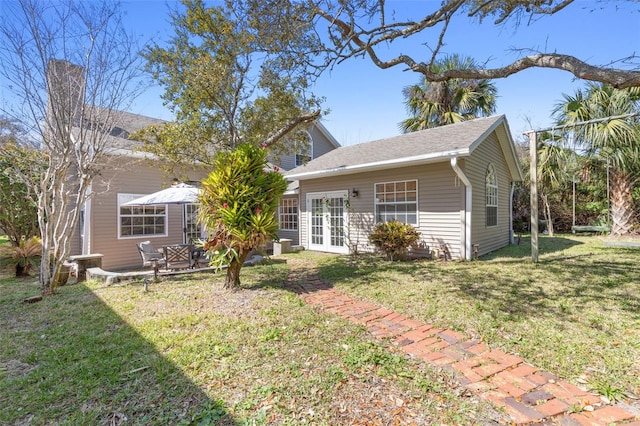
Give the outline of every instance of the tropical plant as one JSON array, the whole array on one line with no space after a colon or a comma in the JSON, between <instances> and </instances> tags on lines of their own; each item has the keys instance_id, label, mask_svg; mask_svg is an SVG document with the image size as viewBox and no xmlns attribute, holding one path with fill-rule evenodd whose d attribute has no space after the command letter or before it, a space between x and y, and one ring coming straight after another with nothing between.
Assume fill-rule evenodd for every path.
<instances>
[{"instance_id":1,"label":"tropical plant","mask_svg":"<svg viewBox=\"0 0 640 426\"><path fill-rule=\"evenodd\" d=\"M490 115L495 112L497 88L491 81L486 79L477 80L461 79L455 79L439 82L431 82L422 76L421 83L403 88L406 107L410 117L400 123L401 130L406 133L455 123ZM452 55L439 62L434 63L433 68L434 72L442 72L456 68L471 69L478 67L471 58L466 58L456 55Z\"/></svg>"},{"instance_id":2,"label":"tropical plant","mask_svg":"<svg viewBox=\"0 0 640 426\"><path fill-rule=\"evenodd\" d=\"M407 249L416 243L420 237L420 233L411 225L400 222L396 220L387 222L383 222L376 225L369 237L370 242L385 254L390 261L395 261L400 259L406 255Z\"/></svg>"},{"instance_id":3,"label":"tropical plant","mask_svg":"<svg viewBox=\"0 0 640 426\"><path fill-rule=\"evenodd\" d=\"M559 210L566 206L566 195L571 193L571 186L584 163L584 158L564 146L562 136L549 132L544 132L541 136L541 146L538 153L538 189L542 205L542 209L546 224L546 230L550 236L554 236L554 222Z\"/></svg>"},{"instance_id":4,"label":"tropical plant","mask_svg":"<svg viewBox=\"0 0 640 426\"><path fill-rule=\"evenodd\" d=\"M42 245L40 240L37 236L31 238L21 240L16 246L12 245L8 245L1 247L2 253L0 257L4 260L1 262L5 265L10 265L15 266L15 277L25 277L30 276L31 268L37 268L41 259L42 251Z\"/></svg>"},{"instance_id":5,"label":"tropical plant","mask_svg":"<svg viewBox=\"0 0 640 426\"><path fill-rule=\"evenodd\" d=\"M565 94L563 101L557 104L554 113L558 125L577 125L571 128L577 143L573 148L582 151L588 158L611 164L610 180L610 193L612 228L610 233L615 236L630 234L636 228L633 196L634 188L640 177L640 116L640 88L634 88L621 90L615 89L611 86L589 83L584 91L579 89L573 96Z\"/></svg>"},{"instance_id":6,"label":"tropical plant","mask_svg":"<svg viewBox=\"0 0 640 426\"><path fill-rule=\"evenodd\" d=\"M277 239L278 224L276 215L280 199L287 187L287 182L277 168L269 169L266 150L251 144L243 144L231 152L221 152L216 155L215 168L202 182L201 208L199 210L200 219L212 233L209 240L205 242L203 248L211 254L211 264L219 267L228 266L224 288L238 289L240 285L240 271L250 252L266 243L270 239Z\"/></svg>"}]
</instances>

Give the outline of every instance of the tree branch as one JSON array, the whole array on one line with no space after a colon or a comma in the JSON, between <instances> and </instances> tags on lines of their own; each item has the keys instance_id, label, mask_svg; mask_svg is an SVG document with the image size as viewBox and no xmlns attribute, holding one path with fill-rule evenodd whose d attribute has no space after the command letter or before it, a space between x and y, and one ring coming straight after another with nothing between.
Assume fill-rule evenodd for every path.
<instances>
[{"instance_id":1,"label":"tree branch","mask_svg":"<svg viewBox=\"0 0 640 426\"><path fill-rule=\"evenodd\" d=\"M550 53L540 53L524 57L505 66L489 69L457 69L439 73L432 72L431 68L445 42L445 36L449 22L462 11L467 10L466 16L482 19L492 15L496 16L495 24L504 23L508 17L519 18L526 14L532 18L541 15L552 15L572 4L575 0L555 0L543 3L531 0L515 0L511 2L501 2L494 0L480 1L454 0L445 3L434 12L429 14L419 21L389 22L382 15L380 19L381 25L366 29L359 25L366 20L362 17L356 22L357 17L343 13L342 9L333 9L329 2L322 7L321 2L316 5L315 14L327 22L332 46L327 46L325 61L318 69L326 68L355 56L368 56L377 67L385 69L400 65L406 65L409 69L422 74L430 81L435 82L457 78L462 79L493 79L504 78L529 68L550 68L569 72L578 78L607 84L618 89L633 87L640 87L640 71L634 70L592 65L568 54ZM376 47L381 44L385 45L397 39L404 39L438 25L443 26L438 39L433 40L431 58L421 61L404 54L386 60L380 57ZM384 9L380 7L367 12L370 23L375 15L384 14ZM630 58L639 58L633 54Z\"/></svg>"},{"instance_id":2,"label":"tree branch","mask_svg":"<svg viewBox=\"0 0 640 426\"><path fill-rule=\"evenodd\" d=\"M310 123L316 121L320 117L321 111L317 110L297 117L288 122L285 126L282 127L272 134L263 142L262 146L265 148L270 146L280 140L299 125L305 123Z\"/></svg>"},{"instance_id":3,"label":"tree branch","mask_svg":"<svg viewBox=\"0 0 640 426\"><path fill-rule=\"evenodd\" d=\"M504 78L529 68L548 68L566 71L581 79L608 84L615 88L620 89L640 86L640 72L636 71L599 67L588 64L572 56L552 53L542 53L522 58L506 66L500 68L471 70L467 69L449 70L442 73L435 73L430 71L430 64L418 62L406 55L402 55L387 61L380 61L377 57L372 59L375 64L383 69L392 67L401 64L407 65L411 70L421 73L430 81L434 82L455 79L491 79Z\"/></svg>"}]
</instances>

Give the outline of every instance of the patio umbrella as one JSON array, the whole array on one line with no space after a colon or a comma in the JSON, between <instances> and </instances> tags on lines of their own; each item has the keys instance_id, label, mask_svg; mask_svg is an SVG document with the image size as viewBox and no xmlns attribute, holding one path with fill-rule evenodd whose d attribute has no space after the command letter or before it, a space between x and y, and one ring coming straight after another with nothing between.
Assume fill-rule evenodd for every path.
<instances>
[{"instance_id":1,"label":"patio umbrella","mask_svg":"<svg viewBox=\"0 0 640 426\"><path fill-rule=\"evenodd\" d=\"M151 194L149 194L122 204L122 206L158 205L167 204L187 204L196 203L201 190L193 185L182 183L178 183L170 187Z\"/></svg>"}]
</instances>

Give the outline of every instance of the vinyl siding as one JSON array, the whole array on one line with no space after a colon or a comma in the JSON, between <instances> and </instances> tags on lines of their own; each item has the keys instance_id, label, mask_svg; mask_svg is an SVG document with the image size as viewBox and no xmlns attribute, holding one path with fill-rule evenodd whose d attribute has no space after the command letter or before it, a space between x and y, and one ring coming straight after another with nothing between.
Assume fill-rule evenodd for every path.
<instances>
[{"instance_id":1,"label":"vinyl siding","mask_svg":"<svg viewBox=\"0 0 640 426\"><path fill-rule=\"evenodd\" d=\"M313 142L313 151L312 149L313 158L319 157L336 148L323 134L318 128L314 126L308 131L311 135Z\"/></svg>"},{"instance_id":2,"label":"vinyl siding","mask_svg":"<svg viewBox=\"0 0 640 426\"><path fill-rule=\"evenodd\" d=\"M284 171L290 170L296 167L295 162L295 155L282 155L277 162L280 168L281 167Z\"/></svg>"},{"instance_id":3,"label":"vinyl siding","mask_svg":"<svg viewBox=\"0 0 640 426\"><path fill-rule=\"evenodd\" d=\"M282 230L278 232L278 237L281 239L288 239L292 240L292 245L294 246L299 244L299 232L297 231L282 231Z\"/></svg>"},{"instance_id":4,"label":"vinyl siding","mask_svg":"<svg viewBox=\"0 0 640 426\"><path fill-rule=\"evenodd\" d=\"M322 133L317 127L313 126L309 131L313 142L312 151L312 159L319 157L336 148ZM292 155L286 155L280 156L279 163L280 167L284 170L291 170L296 167L295 160L295 153Z\"/></svg>"},{"instance_id":5,"label":"vinyl siding","mask_svg":"<svg viewBox=\"0 0 640 426\"><path fill-rule=\"evenodd\" d=\"M510 241L510 223L509 200L511 183L505 158L494 133L492 134L475 149L472 156L465 163L463 169L471 182L473 190L472 225L472 244L479 244L479 255L485 254L508 245ZM490 163L494 166L498 183L498 226L486 227L485 192L485 174Z\"/></svg>"},{"instance_id":6,"label":"vinyl siding","mask_svg":"<svg viewBox=\"0 0 640 426\"><path fill-rule=\"evenodd\" d=\"M182 243L182 214L183 207L179 205L169 205L167 212L168 235L164 237L132 237L118 238L118 218L117 197L119 193L136 194L144 195L158 191L170 185L171 177L166 176L159 167L150 165L144 161L137 164L129 170L122 170L110 177L108 191L100 192L100 188L94 187L95 196L92 202L91 213L90 252L103 254L103 268L109 270L117 270L141 266L141 260L135 244L141 241L150 240L157 249L168 244ZM206 175L203 171L188 178L192 180L199 180Z\"/></svg>"},{"instance_id":7,"label":"vinyl siding","mask_svg":"<svg viewBox=\"0 0 640 426\"><path fill-rule=\"evenodd\" d=\"M354 187L359 193L357 198L350 198L349 228L347 238L350 244L356 245L361 252L373 251L374 247L368 242L368 236L375 225L375 183L408 180L418 180L418 224L416 228L421 234L421 242L432 248L445 243L454 257L458 257L460 252L461 227L460 223L461 211L464 207L463 199L464 187L457 182L455 174L447 162L418 166L390 169L380 172L374 172L300 181L300 232L301 244L308 248L308 234L306 194L345 190L350 193Z\"/></svg>"},{"instance_id":8,"label":"vinyl siding","mask_svg":"<svg viewBox=\"0 0 640 426\"><path fill-rule=\"evenodd\" d=\"M78 254L82 252L81 241L80 220L78 224L72 235L72 236L70 244L70 253Z\"/></svg>"}]
</instances>

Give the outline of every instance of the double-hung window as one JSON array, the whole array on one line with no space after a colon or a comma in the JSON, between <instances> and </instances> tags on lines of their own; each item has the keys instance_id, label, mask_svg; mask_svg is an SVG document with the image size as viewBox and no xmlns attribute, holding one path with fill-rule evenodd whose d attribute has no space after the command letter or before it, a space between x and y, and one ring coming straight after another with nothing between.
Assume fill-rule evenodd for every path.
<instances>
[{"instance_id":1,"label":"double-hung window","mask_svg":"<svg viewBox=\"0 0 640 426\"><path fill-rule=\"evenodd\" d=\"M279 222L281 230L290 231L298 231L298 198L284 198L280 200L279 211Z\"/></svg>"},{"instance_id":2,"label":"double-hung window","mask_svg":"<svg viewBox=\"0 0 640 426\"><path fill-rule=\"evenodd\" d=\"M417 190L417 180L408 180L404 181L400 181L380 183L375 183L375 200L376 222L386 222L394 220L408 224L417 225L417 213L418 209Z\"/></svg>"},{"instance_id":3,"label":"double-hung window","mask_svg":"<svg viewBox=\"0 0 640 426\"><path fill-rule=\"evenodd\" d=\"M485 195L486 217L486 227L497 226L498 222L498 186L496 173L494 167L490 164L487 169L485 180Z\"/></svg>"},{"instance_id":4,"label":"double-hung window","mask_svg":"<svg viewBox=\"0 0 640 426\"><path fill-rule=\"evenodd\" d=\"M118 194L118 215L119 237L126 237L167 236L167 216L166 205L132 206L122 206L122 204L141 196L134 194Z\"/></svg>"}]
</instances>

